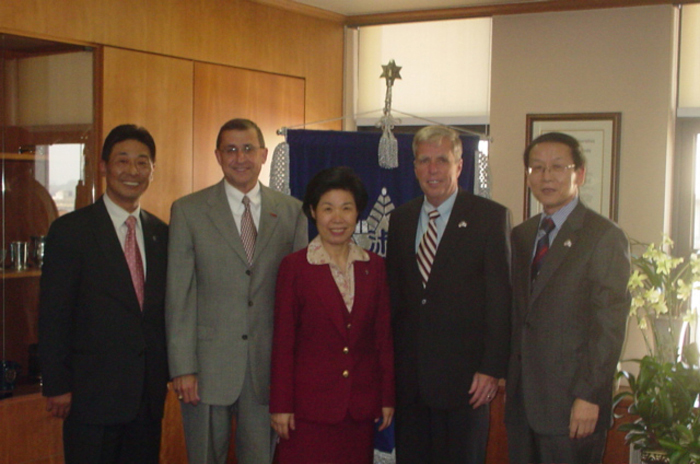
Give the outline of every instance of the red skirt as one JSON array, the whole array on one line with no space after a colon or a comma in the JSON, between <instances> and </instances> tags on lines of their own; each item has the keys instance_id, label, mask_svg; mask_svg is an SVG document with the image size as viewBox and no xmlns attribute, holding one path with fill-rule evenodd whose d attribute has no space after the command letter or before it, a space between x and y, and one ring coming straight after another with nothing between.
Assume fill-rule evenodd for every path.
<instances>
[{"instance_id":1,"label":"red skirt","mask_svg":"<svg viewBox=\"0 0 700 464\"><path fill-rule=\"evenodd\" d=\"M322 424L295 419L296 430L290 431L290 437L287 441L281 437L277 449L279 464L373 464L374 424L372 420L358 422L347 416L342 422L335 424Z\"/></svg>"}]
</instances>

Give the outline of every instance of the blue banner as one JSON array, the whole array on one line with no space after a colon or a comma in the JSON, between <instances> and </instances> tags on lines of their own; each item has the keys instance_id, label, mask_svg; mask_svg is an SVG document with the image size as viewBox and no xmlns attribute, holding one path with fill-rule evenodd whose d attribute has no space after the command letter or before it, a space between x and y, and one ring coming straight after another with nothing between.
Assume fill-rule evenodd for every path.
<instances>
[{"instance_id":1,"label":"blue banner","mask_svg":"<svg viewBox=\"0 0 700 464\"><path fill-rule=\"evenodd\" d=\"M304 130L289 130L287 134L290 157L290 183L291 195L303 200L306 187L311 178L322 169L335 166L347 166L352 168L362 180L369 194L369 200L367 210L360 213L360 217L354 238L357 243L367 249L384 256L388 229L388 216L393 209L409 200L422 194L413 170L412 134L395 134L399 150L399 167L395 169L383 169L378 166L378 149L381 133L369 132L351 132ZM479 138L475 136L461 136L463 147L463 168L459 180L460 188L472 192L474 188L475 154L478 148ZM318 233L311 223L309 229L310 240Z\"/></svg>"}]
</instances>

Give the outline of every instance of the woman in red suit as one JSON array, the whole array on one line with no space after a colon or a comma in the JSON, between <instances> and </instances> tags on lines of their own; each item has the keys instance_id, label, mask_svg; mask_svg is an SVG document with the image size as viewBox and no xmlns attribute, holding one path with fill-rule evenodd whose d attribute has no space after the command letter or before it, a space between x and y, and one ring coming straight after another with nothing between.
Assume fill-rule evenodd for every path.
<instances>
[{"instance_id":1,"label":"woman in red suit","mask_svg":"<svg viewBox=\"0 0 700 464\"><path fill-rule=\"evenodd\" d=\"M368 195L360 179L349 167L336 167L321 171L308 183L303 206L305 214L315 221L319 234L307 247L284 258L280 266L277 282L272 360L270 408L272 425L281 438L278 448L279 464L372 464L374 423L382 430L390 425L394 411L394 378L389 296L383 258L352 243L352 236L360 213L366 207Z\"/></svg>"}]
</instances>

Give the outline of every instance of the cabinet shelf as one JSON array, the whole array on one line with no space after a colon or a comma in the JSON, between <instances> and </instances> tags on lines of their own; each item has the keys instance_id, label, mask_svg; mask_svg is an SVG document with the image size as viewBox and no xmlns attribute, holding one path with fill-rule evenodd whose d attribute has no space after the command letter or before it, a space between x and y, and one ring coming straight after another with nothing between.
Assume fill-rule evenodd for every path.
<instances>
[{"instance_id":1,"label":"cabinet shelf","mask_svg":"<svg viewBox=\"0 0 700 464\"><path fill-rule=\"evenodd\" d=\"M0 153L0 160L25 161L47 160L47 157L44 155L37 155L33 153Z\"/></svg>"},{"instance_id":2,"label":"cabinet shelf","mask_svg":"<svg viewBox=\"0 0 700 464\"><path fill-rule=\"evenodd\" d=\"M8 269L2 270L1 277L2 275L2 279L21 278L37 277L41 276L41 269L33 268L28 268L20 271Z\"/></svg>"}]
</instances>

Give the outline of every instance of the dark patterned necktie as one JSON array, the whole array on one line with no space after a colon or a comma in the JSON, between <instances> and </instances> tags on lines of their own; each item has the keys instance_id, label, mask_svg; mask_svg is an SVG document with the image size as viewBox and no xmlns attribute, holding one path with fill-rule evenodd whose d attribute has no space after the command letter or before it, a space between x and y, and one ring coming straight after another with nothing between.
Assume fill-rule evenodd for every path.
<instances>
[{"instance_id":1,"label":"dark patterned necktie","mask_svg":"<svg viewBox=\"0 0 700 464\"><path fill-rule=\"evenodd\" d=\"M244 196L242 202L245 208L244 212L241 219L241 238L246 254L249 265L252 265L255 247L255 243L257 234L256 228L253 220L250 208L250 199L246 196Z\"/></svg>"},{"instance_id":2,"label":"dark patterned necktie","mask_svg":"<svg viewBox=\"0 0 700 464\"><path fill-rule=\"evenodd\" d=\"M537 242L535 254L532 261L531 270L531 278L533 282L538 274L543 260L549 248L549 234L556 227L552 219L548 217L544 219L540 225L540 229L545 232Z\"/></svg>"},{"instance_id":3,"label":"dark patterned necktie","mask_svg":"<svg viewBox=\"0 0 700 464\"><path fill-rule=\"evenodd\" d=\"M416 256L420 273L422 277L423 288L427 285L432 265L437 249L437 231L436 220L440 215L437 210L433 210L428 214L429 220L427 229L421 239Z\"/></svg>"},{"instance_id":4,"label":"dark patterned necktie","mask_svg":"<svg viewBox=\"0 0 700 464\"><path fill-rule=\"evenodd\" d=\"M124 252L131 276L133 285L141 308L143 311L144 293L144 285L145 281L144 274L143 262L136 236L135 230L137 219L133 216L129 216L126 221L127 229L127 233L125 241Z\"/></svg>"}]
</instances>

